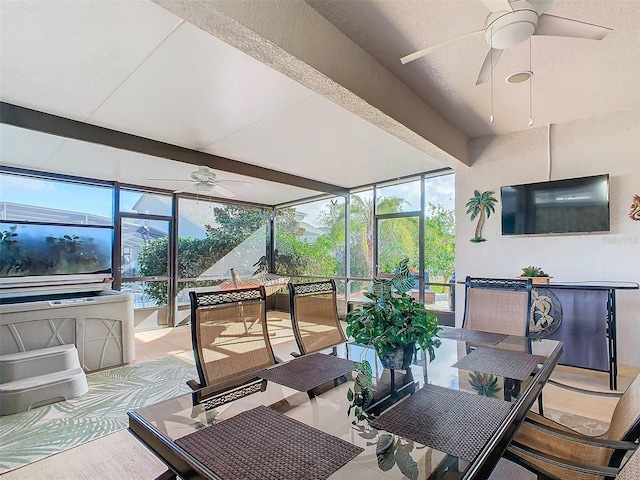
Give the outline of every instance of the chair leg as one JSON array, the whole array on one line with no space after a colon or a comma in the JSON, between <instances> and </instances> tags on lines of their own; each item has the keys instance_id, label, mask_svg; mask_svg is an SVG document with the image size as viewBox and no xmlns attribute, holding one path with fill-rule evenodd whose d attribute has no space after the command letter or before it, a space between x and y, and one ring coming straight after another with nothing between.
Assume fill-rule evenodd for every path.
<instances>
[{"instance_id":1,"label":"chair leg","mask_svg":"<svg viewBox=\"0 0 640 480\"><path fill-rule=\"evenodd\" d=\"M543 405L543 401L542 390L539 394L538 399L538 408L540 416L542 416L544 417Z\"/></svg>"}]
</instances>

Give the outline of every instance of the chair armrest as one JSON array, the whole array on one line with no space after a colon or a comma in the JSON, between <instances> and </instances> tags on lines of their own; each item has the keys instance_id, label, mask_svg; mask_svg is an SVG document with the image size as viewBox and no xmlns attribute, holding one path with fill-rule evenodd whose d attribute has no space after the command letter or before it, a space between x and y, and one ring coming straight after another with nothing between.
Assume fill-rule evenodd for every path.
<instances>
[{"instance_id":1,"label":"chair armrest","mask_svg":"<svg viewBox=\"0 0 640 480\"><path fill-rule=\"evenodd\" d=\"M508 448L508 452L512 454L505 457L510 460L522 463L527 467L540 471L540 467L529 463L518 454L525 455L534 459L554 466L600 478L603 477L615 477L621 469L613 467L595 465L578 462L539 451L517 442L512 442ZM547 472L542 471L544 475L550 478L555 478Z\"/></svg>"},{"instance_id":2,"label":"chair armrest","mask_svg":"<svg viewBox=\"0 0 640 480\"><path fill-rule=\"evenodd\" d=\"M562 439L586 445L621 450L633 450L638 447L636 443L628 441L622 441L608 440L597 437L588 437L581 434L558 429L552 427L547 424L539 423L534 419L527 417L525 420L525 424L531 428Z\"/></svg>"},{"instance_id":3,"label":"chair armrest","mask_svg":"<svg viewBox=\"0 0 640 480\"><path fill-rule=\"evenodd\" d=\"M593 395L605 397L609 397L618 398L622 397L623 392L609 392L599 391L584 389L566 384L550 379L547 382L547 383L561 388L579 393L589 395Z\"/></svg>"}]
</instances>

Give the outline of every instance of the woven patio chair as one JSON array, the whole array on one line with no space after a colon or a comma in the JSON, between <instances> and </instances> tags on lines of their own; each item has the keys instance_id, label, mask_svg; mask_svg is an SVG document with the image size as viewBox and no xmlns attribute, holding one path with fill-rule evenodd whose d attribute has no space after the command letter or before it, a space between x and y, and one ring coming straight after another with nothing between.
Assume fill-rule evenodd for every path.
<instances>
[{"instance_id":1,"label":"woven patio chair","mask_svg":"<svg viewBox=\"0 0 640 480\"><path fill-rule=\"evenodd\" d=\"M524 280L516 279L474 278L467 276L465 282L465 305L462 328L510 335L527 336L529 331L529 322L531 307L531 279Z\"/></svg>"},{"instance_id":2,"label":"woven patio chair","mask_svg":"<svg viewBox=\"0 0 640 480\"><path fill-rule=\"evenodd\" d=\"M519 429L507 451L508 458L538 471L542 478L558 478L564 480L587 480L615 478L623 460L628 453L638 448L637 442L640 437L640 374L621 396L613 413L608 431L598 436L590 436L579 433L567 427L530 412ZM638 471L638 460L636 457L622 473L619 478L640 478L632 474Z\"/></svg>"},{"instance_id":3,"label":"woven patio chair","mask_svg":"<svg viewBox=\"0 0 640 480\"><path fill-rule=\"evenodd\" d=\"M191 324L192 344L199 381L191 380L187 383L194 391L194 403L202 403L205 399L215 398L206 402L209 408L240 397L266 389L266 381L255 376L255 372L276 364L276 361L269 338L266 317L266 294L263 286L243 289L201 292L189 291L191 306Z\"/></svg>"},{"instance_id":4,"label":"woven patio chair","mask_svg":"<svg viewBox=\"0 0 640 480\"><path fill-rule=\"evenodd\" d=\"M519 279L474 278L467 276L465 280L465 304L462 328L525 337L529 335L529 327L532 299L532 280ZM542 391L538 397L538 408L540 413L544 414ZM518 345L513 348L519 349Z\"/></svg>"},{"instance_id":5,"label":"woven patio chair","mask_svg":"<svg viewBox=\"0 0 640 480\"><path fill-rule=\"evenodd\" d=\"M334 347L339 344L347 341L338 317L336 297L336 285L333 279L325 281L302 283L288 283L290 298L290 311L294 335L301 355L303 355Z\"/></svg>"}]
</instances>

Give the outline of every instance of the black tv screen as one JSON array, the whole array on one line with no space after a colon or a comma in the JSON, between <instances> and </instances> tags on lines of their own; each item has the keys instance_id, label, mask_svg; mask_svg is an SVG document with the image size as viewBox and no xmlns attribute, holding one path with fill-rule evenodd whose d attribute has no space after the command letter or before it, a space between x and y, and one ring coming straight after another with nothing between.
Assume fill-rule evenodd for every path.
<instances>
[{"instance_id":1,"label":"black tv screen","mask_svg":"<svg viewBox=\"0 0 640 480\"><path fill-rule=\"evenodd\" d=\"M501 187L502 225L502 235L510 235L597 232L610 231L609 192L609 174Z\"/></svg>"}]
</instances>

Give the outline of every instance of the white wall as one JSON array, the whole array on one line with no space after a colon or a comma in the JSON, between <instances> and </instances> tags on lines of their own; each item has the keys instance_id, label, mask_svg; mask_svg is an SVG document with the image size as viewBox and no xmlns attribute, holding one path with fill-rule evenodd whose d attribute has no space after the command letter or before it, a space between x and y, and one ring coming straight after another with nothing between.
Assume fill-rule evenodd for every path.
<instances>
[{"instance_id":1,"label":"white wall","mask_svg":"<svg viewBox=\"0 0 640 480\"><path fill-rule=\"evenodd\" d=\"M538 265L553 277L552 282L595 281L617 281L640 282L640 222L631 220L628 216L634 195L640 195L640 109L548 127L542 127L498 137L472 140L470 147L471 154L475 161L472 167L462 166L456 169L456 278L462 280L466 276L517 277L524 266ZM505 237L501 236L500 203L485 224L483 230L484 243L471 243L477 219L471 222L464 206L475 191L494 190L499 201L500 186L599 174L610 173L611 197L611 229L610 233ZM619 363L640 367L640 290L617 292L618 314L618 347ZM464 305L464 286L457 286L456 323L461 324Z\"/></svg>"}]
</instances>

